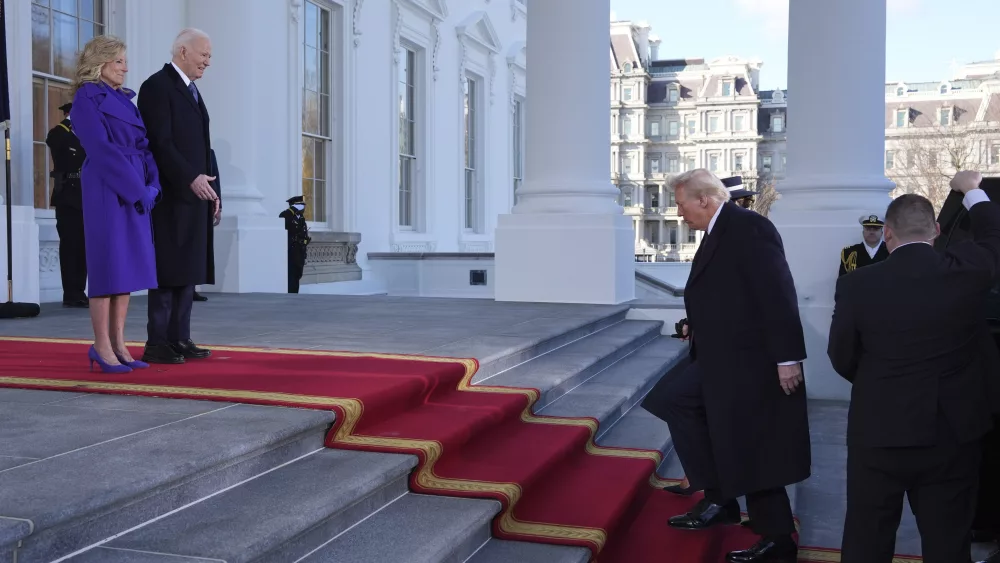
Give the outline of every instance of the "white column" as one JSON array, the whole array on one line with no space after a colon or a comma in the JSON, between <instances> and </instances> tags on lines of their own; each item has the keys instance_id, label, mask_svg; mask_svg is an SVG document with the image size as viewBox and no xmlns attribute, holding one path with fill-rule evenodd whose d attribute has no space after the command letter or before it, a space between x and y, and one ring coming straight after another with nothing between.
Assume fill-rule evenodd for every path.
<instances>
[{"instance_id":1,"label":"white column","mask_svg":"<svg viewBox=\"0 0 1000 563\"><path fill-rule=\"evenodd\" d=\"M832 371L826 352L840 248L860 240L859 216L870 213L884 213L894 184L884 177L884 105L886 18L886 0L840 0L836 2L791 2L789 14L788 116L789 114L787 176L777 187L782 196L769 215L781 232L796 286L806 338L808 359L804 370L810 397L849 399L850 386ZM852 96L843 97L815 80L818 68L852 85Z\"/></svg>"},{"instance_id":2,"label":"white column","mask_svg":"<svg viewBox=\"0 0 1000 563\"><path fill-rule=\"evenodd\" d=\"M633 299L635 290L633 237L630 218L623 215L610 180L606 118L610 105L607 68L593 62L607 60L610 47L609 0L550 0L530 3L527 20L526 125L526 159L525 180L512 214L499 216L496 234L496 300L505 301L596 303L619 303ZM566 84L574 84L574 94L567 99Z\"/></svg>"},{"instance_id":3,"label":"white column","mask_svg":"<svg viewBox=\"0 0 1000 563\"><path fill-rule=\"evenodd\" d=\"M237 0L188 0L187 5L188 25L202 29L211 37L213 51L212 64L197 84L206 101L211 118L212 146L218 161L223 203L223 221L215 230L216 285L206 287L207 291L238 292L287 292L287 254L284 227L277 215L286 205L288 185L301 185L301 177L288 172L298 167L286 147L300 145L297 133L300 121L281 114L281 108L297 105L298 97L292 89L298 82L294 77L299 66L290 66L288 50L297 34L297 26L287 5L266 2L248 3ZM270 43L259 40L265 36L270 38ZM261 119L270 114L274 119Z\"/></svg>"}]
</instances>

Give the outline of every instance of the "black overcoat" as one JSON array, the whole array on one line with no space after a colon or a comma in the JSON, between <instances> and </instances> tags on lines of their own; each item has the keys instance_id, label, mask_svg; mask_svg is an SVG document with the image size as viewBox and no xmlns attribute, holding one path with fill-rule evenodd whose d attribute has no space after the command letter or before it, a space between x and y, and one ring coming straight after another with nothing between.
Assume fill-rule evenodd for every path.
<instances>
[{"instance_id":1,"label":"black overcoat","mask_svg":"<svg viewBox=\"0 0 1000 563\"><path fill-rule=\"evenodd\" d=\"M162 198L152 212L158 283L161 288L215 283L213 221L213 203L199 199L190 189L190 184L200 174L212 175L213 170L208 111L200 91L197 102L172 64L167 64L143 83L139 91L138 106L146 127L151 150L160 172ZM221 186L217 180L213 185L218 194Z\"/></svg>"},{"instance_id":2,"label":"black overcoat","mask_svg":"<svg viewBox=\"0 0 1000 563\"><path fill-rule=\"evenodd\" d=\"M805 360L806 354L795 289L779 233L766 217L726 202L696 255L683 297L691 335L689 359L696 363L703 380L703 395L713 451L718 468L721 492L728 499L767 489L787 486L807 479L812 468L805 387L803 383L794 394L786 395L778 382L777 364Z\"/></svg>"}]
</instances>

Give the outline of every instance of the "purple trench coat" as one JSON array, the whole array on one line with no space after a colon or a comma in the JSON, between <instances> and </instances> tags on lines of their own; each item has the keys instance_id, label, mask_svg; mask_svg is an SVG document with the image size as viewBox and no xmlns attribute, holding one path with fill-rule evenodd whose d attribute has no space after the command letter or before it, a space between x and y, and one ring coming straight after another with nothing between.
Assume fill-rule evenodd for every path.
<instances>
[{"instance_id":1,"label":"purple trench coat","mask_svg":"<svg viewBox=\"0 0 1000 563\"><path fill-rule=\"evenodd\" d=\"M148 185L160 191L158 170L148 147L145 127L137 108L131 101L136 94L129 90L116 90L103 83L86 83L75 94L70 115L73 130L87 154L81 173L85 241L88 276L88 294L93 297L130 293L156 287L157 283L151 216L136 206L148 193Z\"/></svg>"}]
</instances>

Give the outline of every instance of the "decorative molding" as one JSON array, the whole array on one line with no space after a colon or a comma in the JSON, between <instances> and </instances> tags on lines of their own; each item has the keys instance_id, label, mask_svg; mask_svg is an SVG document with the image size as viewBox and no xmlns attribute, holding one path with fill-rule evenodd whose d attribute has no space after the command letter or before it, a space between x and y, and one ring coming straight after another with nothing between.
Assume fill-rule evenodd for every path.
<instances>
[{"instance_id":1,"label":"decorative molding","mask_svg":"<svg viewBox=\"0 0 1000 563\"><path fill-rule=\"evenodd\" d=\"M508 61L508 86L510 110L513 115L516 107L516 93L517 77L514 68L514 64Z\"/></svg>"},{"instance_id":2,"label":"decorative molding","mask_svg":"<svg viewBox=\"0 0 1000 563\"><path fill-rule=\"evenodd\" d=\"M58 242L45 241L39 244L39 272L43 274L45 273L60 272L60 263Z\"/></svg>"},{"instance_id":3,"label":"decorative molding","mask_svg":"<svg viewBox=\"0 0 1000 563\"><path fill-rule=\"evenodd\" d=\"M526 17L526 7L523 0L510 0L511 21L516 22L519 14Z\"/></svg>"},{"instance_id":4,"label":"decorative molding","mask_svg":"<svg viewBox=\"0 0 1000 563\"><path fill-rule=\"evenodd\" d=\"M401 48L400 40L402 23L402 11L399 5L399 0L394 0L392 5L395 15L393 29L393 59L394 65L398 66L400 60Z\"/></svg>"},{"instance_id":5,"label":"decorative molding","mask_svg":"<svg viewBox=\"0 0 1000 563\"><path fill-rule=\"evenodd\" d=\"M290 17L293 23L298 24L300 20L300 10L302 7L302 0L289 0Z\"/></svg>"},{"instance_id":6,"label":"decorative molding","mask_svg":"<svg viewBox=\"0 0 1000 563\"><path fill-rule=\"evenodd\" d=\"M392 252L396 253L427 252L436 252L436 242L432 241L427 242L407 242L392 244L390 247Z\"/></svg>"},{"instance_id":7,"label":"decorative molding","mask_svg":"<svg viewBox=\"0 0 1000 563\"><path fill-rule=\"evenodd\" d=\"M489 89L490 105L494 105L495 101L495 90L494 86L497 69L496 66L496 58L494 53L490 53L488 64L489 68L490 75L489 82Z\"/></svg>"},{"instance_id":8,"label":"decorative molding","mask_svg":"<svg viewBox=\"0 0 1000 563\"><path fill-rule=\"evenodd\" d=\"M360 26L360 19L361 11L363 6L364 0L355 0L352 17L352 24L353 44L356 49L359 46L362 33Z\"/></svg>"},{"instance_id":9,"label":"decorative molding","mask_svg":"<svg viewBox=\"0 0 1000 563\"><path fill-rule=\"evenodd\" d=\"M468 48L466 42L462 40L463 31L458 31L459 42L460 50L459 55L460 59L459 76L459 86L461 94L465 94L467 87L467 79L466 74L468 53L467 52Z\"/></svg>"},{"instance_id":10,"label":"decorative molding","mask_svg":"<svg viewBox=\"0 0 1000 563\"><path fill-rule=\"evenodd\" d=\"M434 40L432 52L432 76L434 81L437 81L440 69L439 61L438 58L442 39L440 27L440 21L434 18L432 24Z\"/></svg>"},{"instance_id":11,"label":"decorative molding","mask_svg":"<svg viewBox=\"0 0 1000 563\"><path fill-rule=\"evenodd\" d=\"M459 251L463 253L486 253L493 252L493 244L489 241L464 241L459 243Z\"/></svg>"},{"instance_id":12,"label":"decorative molding","mask_svg":"<svg viewBox=\"0 0 1000 563\"><path fill-rule=\"evenodd\" d=\"M509 99L512 113L515 107L517 82L517 72L519 68L522 72L526 71L525 65L521 61L519 57L525 54L525 41L517 41L509 46L507 53L506 60L508 72Z\"/></svg>"},{"instance_id":13,"label":"decorative molding","mask_svg":"<svg viewBox=\"0 0 1000 563\"><path fill-rule=\"evenodd\" d=\"M493 93L493 79L495 75L495 65L494 56L500 52L501 46L499 39L485 11L480 11L472 14L456 27L456 32L460 46L460 67L459 71L460 91L464 93L466 89L466 73L468 62L468 50L470 42L476 46L486 51L489 59L487 71L491 73L490 86L491 104Z\"/></svg>"}]
</instances>

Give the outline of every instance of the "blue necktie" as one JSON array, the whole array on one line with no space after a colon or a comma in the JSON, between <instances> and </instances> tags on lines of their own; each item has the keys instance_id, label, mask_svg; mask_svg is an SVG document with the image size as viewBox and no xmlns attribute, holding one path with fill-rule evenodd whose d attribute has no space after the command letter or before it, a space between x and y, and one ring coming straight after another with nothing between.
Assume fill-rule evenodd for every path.
<instances>
[{"instance_id":1,"label":"blue necktie","mask_svg":"<svg viewBox=\"0 0 1000 563\"><path fill-rule=\"evenodd\" d=\"M195 101L198 102L199 98L196 86L195 85L193 81L188 84L188 88L194 98Z\"/></svg>"}]
</instances>

